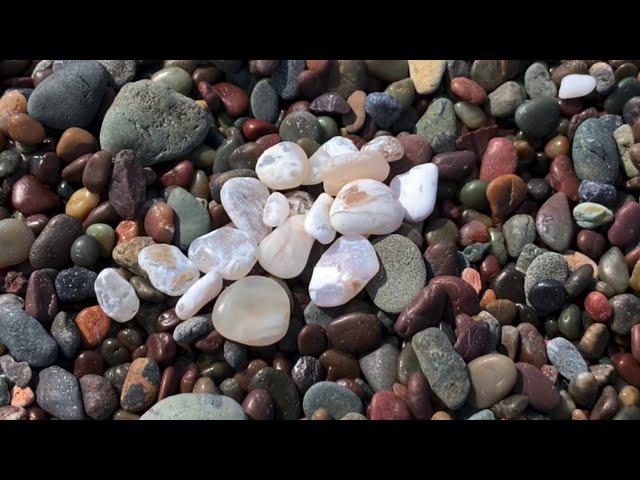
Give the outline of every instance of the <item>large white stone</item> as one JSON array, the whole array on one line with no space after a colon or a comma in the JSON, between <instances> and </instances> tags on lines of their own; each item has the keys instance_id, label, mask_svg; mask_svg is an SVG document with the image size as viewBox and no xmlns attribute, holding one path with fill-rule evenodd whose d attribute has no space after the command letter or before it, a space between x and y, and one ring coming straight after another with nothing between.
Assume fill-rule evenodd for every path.
<instances>
[{"instance_id":1,"label":"large white stone","mask_svg":"<svg viewBox=\"0 0 640 480\"><path fill-rule=\"evenodd\" d=\"M320 175L323 181L323 187L326 193L332 195L336 195L345 184L353 180L360 179L373 179L383 182L387 177L390 170L389 164L379 152L375 151L368 152L351 152L332 157L324 162L320 167Z\"/></svg>"},{"instance_id":2,"label":"large white stone","mask_svg":"<svg viewBox=\"0 0 640 480\"><path fill-rule=\"evenodd\" d=\"M107 316L120 323L126 322L134 318L139 309L140 303L139 299L132 285L125 279L117 273L116 269L112 268L106 268L99 273L94 284L94 288L98 302L100 306Z\"/></svg>"},{"instance_id":3,"label":"large white stone","mask_svg":"<svg viewBox=\"0 0 640 480\"><path fill-rule=\"evenodd\" d=\"M404 156L404 148L401 142L395 137L388 135L382 135L377 137L376 137L362 147L361 151L366 152L370 152L374 151L379 153L384 157L387 162L391 162L399 160Z\"/></svg>"},{"instance_id":4,"label":"large white stone","mask_svg":"<svg viewBox=\"0 0 640 480\"><path fill-rule=\"evenodd\" d=\"M389 187L378 181L370 179L361 179L347 183L340 191L332 203L330 210L330 219L332 227L338 232L343 234L380 235L391 233L399 228L402 222L404 214L404 209Z\"/></svg>"},{"instance_id":5,"label":"large white stone","mask_svg":"<svg viewBox=\"0 0 640 480\"><path fill-rule=\"evenodd\" d=\"M179 296L185 293L199 278L199 273L198 269L194 263L182 253L180 249L172 245L162 244L153 244L141 250L138 256L138 264L147 274L152 285L158 290L170 296Z\"/></svg>"},{"instance_id":6,"label":"large white stone","mask_svg":"<svg viewBox=\"0 0 640 480\"><path fill-rule=\"evenodd\" d=\"M279 192L273 192L267 199L263 212L263 222L270 227L278 227L289 215L289 202L285 196L285 195Z\"/></svg>"},{"instance_id":7,"label":"large white stone","mask_svg":"<svg viewBox=\"0 0 640 480\"><path fill-rule=\"evenodd\" d=\"M366 238L360 235L346 235L337 239L323 254L314 268L309 286L309 294L312 301L320 307L331 307L345 304L359 293L376 274L379 269L379 261L373 246Z\"/></svg>"},{"instance_id":8,"label":"large white stone","mask_svg":"<svg viewBox=\"0 0 640 480\"><path fill-rule=\"evenodd\" d=\"M265 203L270 194L269 190L264 183L257 179L249 177L235 177L226 181L222 187L220 192L221 202L225 211L233 223L237 228L250 234L257 243L270 233L271 227L265 225L262 218Z\"/></svg>"},{"instance_id":9,"label":"large white stone","mask_svg":"<svg viewBox=\"0 0 640 480\"><path fill-rule=\"evenodd\" d=\"M336 238L336 231L331 225L329 213L333 198L326 193L321 193L313 204L305 219L304 226L306 232L322 244L329 244Z\"/></svg>"},{"instance_id":10,"label":"large white stone","mask_svg":"<svg viewBox=\"0 0 640 480\"><path fill-rule=\"evenodd\" d=\"M303 149L295 143L288 141L284 141L269 148L262 153L257 162L255 169L258 178L271 189L278 190L290 189L299 186L309 177L311 170L309 159Z\"/></svg>"},{"instance_id":11,"label":"large white stone","mask_svg":"<svg viewBox=\"0 0 640 480\"><path fill-rule=\"evenodd\" d=\"M435 206L438 181L438 170L435 164L429 163L415 166L405 173L398 175L392 179L389 186L404 209L404 216L405 220L414 223L421 221L428 217L433 211Z\"/></svg>"},{"instance_id":12,"label":"large white stone","mask_svg":"<svg viewBox=\"0 0 640 480\"><path fill-rule=\"evenodd\" d=\"M182 320L186 320L194 316L209 302L218 296L223 286L223 280L217 271L212 270L193 284L178 301L175 308L176 315Z\"/></svg>"},{"instance_id":13,"label":"large white stone","mask_svg":"<svg viewBox=\"0 0 640 480\"><path fill-rule=\"evenodd\" d=\"M212 314L213 327L225 338L241 344L258 347L274 344L283 338L288 329L290 316L290 303L288 295L278 282L268 277L256 276L248 276L229 286L218 296Z\"/></svg>"},{"instance_id":14,"label":"large white stone","mask_svg":"<svg viewBox=\"0 0 640 480\"><path fill-rule=\"evenodd\" d=\"M342 154L352 152L357 152L358 149L354 142L346 137L336 136L325 142L310 158L311 170L310 177L302 184L307 185L314 185L322 182L320 175L320 166L332 157Z\"/></svg>"},{"instance_id":15,"label":"large white stone","mask_svg":"<svg viewBox=\"0 0 640 480\"><path fill-rule=\"evenodd\" d=\"M596 86L596 79L590 75L578 74L570 74L562 78L558 96L562 99L566 99L577 98L585 96L592 92Z\"/></svg>"},{"instance_id":16,"label":"large white stone","mask_svg":"<svg viewBox=\"0 0 640 480\"><path fill-rule=\"evenodd\" d=\"M257 257L260 264L266 271L277 277L285 279L294 278L302 272L306 264L315 239L304 230L304 215L296 215L290 217L281 225L261 241L257 251Z\"/></svg>"},{"instance_id":17,"label":"large white stone","mask_svg":"<svg viewBox=\"0 0 640 480\"><path fill-rule=\"evenodd\" d=\"M256 253L257 245L253 238L248 233L229 226L225 226L195 239L191 244L188 251L188 257L197 266L199 270L205 273L215 270L226 280L238 280L247 275L256 263Z\"/></svg>"}]
</instances>

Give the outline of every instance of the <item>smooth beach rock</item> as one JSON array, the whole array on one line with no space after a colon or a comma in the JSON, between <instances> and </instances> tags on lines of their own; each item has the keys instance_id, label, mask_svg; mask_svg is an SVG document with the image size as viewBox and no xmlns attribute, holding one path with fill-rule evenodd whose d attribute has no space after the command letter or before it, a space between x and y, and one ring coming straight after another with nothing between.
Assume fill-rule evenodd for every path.
<instances>
[{"instance_id":1,"label":"smooth beach rock","mask_svg":"<svg viewBox=\"0 0 640 480\"><path fill-rule=\"evenodd\" d=\"M322 381L315 384L308 389L304 395L302 406L305 415L308 419L319 409L324 408L328 411L332 418L339 419L350 413L361 413L363 409L362 403L359 397L349 389L334 382Z\"/></svg>"},{"instance_id":2,"label":"smooth beach rock","mask_svg":"<svg viewBox=\"0 0 640 480\"><path fill-rule=\"evenodd\" d=\"M311 171L309 177L302 183L305 185L314 185L322 182L322 178L320 176L320 167L332 158L342 154L350 153L359 151L358 149L351 139L344 137L336 136L323 143L309 159L311 167Z\"/></svg>"},{"instance_id":3,"label":"smooth beach rock","mask_svg":"<svg viewBox=\"0 0 640 480\"><path fill-rule=\"evenodd\" d=\"M558 370L563 377L570 380L580 373L588 371L588 366L577 348L569 341L561 337L557 337L547 343L547 353L550 361Z\"/></svg>"},{"instance_id":4,"label":"smooth beach rock","mask_svg":"<svg viewBox=\"0 0 640 480\"><path fill-rule=\"evenodd\" d=\"M263 212L263 222L270 227L277 227L285 221L289 215L289 203L286 196L279 192L274 192L267 198Z\"/></svg>"},{"instance_id":5,"label":"smooth beach rock","mask_svg":"<svg viewBox=\"0 0 640 480\"><path fill-rule=\"evenodd\" d=\"M359 360L359 364L362 372L367 382L375 392L382 391L391 391L397 380L397 367L399 351L396 347L387 343L377 349L363 356Z\"/></svg>"},{"instance_id":6,"label":"smooth beach rock","mask_svg":"<svg viewBox=\"0 0 640 480\"><path fill-rule=\"evenodd\" d=\"M246 420L247 418L240 404L233 399L227 396L214 394L194 393L182 393L167 397L154 405L141 416L139 420Z\"/></svg>"},{"instance_id":7,"label":"smooth beach rock","mask_svg":"<svg viewBox=\"0 0 640 480\"><path fill-rule=\"evenodd\" d=\"M527 296L532 286L541 280L550 279L556 280L564 284L569 272L568 266L566 261L560 254L553 252L546 252L534 258L526 271L524 286L525 295Z\"/></svg>"},{"instance_id":8,"label":"smooth beach rock","mask_svg":"<svg viewBox=\"0 0 640 480\"><path fill-rule=\"evenodd\" d=\"M591 202L582 202L575 207L573 211L573 216L576 222L581 228L594 229L611 222L614 218L614 215L612 211L600 204Z\"/></svg>"},{"instance_id":9,"label":"smooth beach rock","mask_svg":"<svg viewBox=\"0 0 640 480\"><path fill-rule=\"evenodd\" d=\"M224 183L220 192L221 202L228 216L237 228L246 232L258 243L271 231L271 228L264 224L262 220L262 214L266 201L269 196L269 191L267 187L257 179L246 177L236 177L230 179Z\"/></svg>"},{"instance_id":10,"label":"smooth beach rock","mask_svg":"<svg viewBox=\"0 0 640 480\"><path fill-rule=\"evenodd\" d=\"M567 197L563 192L558 192L545 201L537 212L535 225L538 233L547 246L553 250L561 252L565 250L570 246L574 233L574 229Z\"/></svg>"},{"instance_id":11,"label":"smooth beach rock","mask_svg":"<svg viewBox=\"0 0 640 480\"><path fill-rule=\"evenodd\" d=\"M475 408L483 409L491 406L501 400L509 394L515 385L517 378L517 370L515 365L511 359L505 355L495 354L488 354L475 359L468 364L469 376L471 387L469 394L469 403Z\"/></svg>"},{"instance_id":12,"label":"smooth beach rock","mask_svg":"<svg viewBox=\"0 0 640 480\"><path fill-rule=\"evenodd\" d=\"M554 131L560 116L560 108L556 100L550 97L543 96L525 102L516 109L514 117L517 126L527 134L533 137L540 138L547 136Z\"/></svg>"},{"instance_id":13,"label":"smooth beach rock","mask_svg":"<svg viewBox=\"0 0 640 480\"><path fill-rule=\"evenodd\" d=\"M613 137L613 130L604 122L605 118L589 118L580 123L576 130L573 140L572 149L572 157L576 174L580 180L590 180L612 185L618 176L620 157L616 143Z\"/></svg>"},{"instance_id":14,"label":"smooth beach rock","mask_svg":"<svg viewBox=\"0 0 640 480\"><path fill-rule=\"evenodd\" d=\"M489 112L495 117L507 117L512 115L516 110L526 99L526 94L524 89L519 83L512 81L508 81L501 85L488 95L489 105Z\"/></svg>"},{"instance_id":15,"label":"smooth beach rock","mask_svg":"<svg viewBox=\"0 0 640 480\"><path fill-rule=\"evenodd\" d=\"M276 190L283 190L300 186L309 177L311 170L311 166L306 154L302 148L295 143L288 141L284 141L273 146L265 150L260 156L256 165L255 170L258 177L262 182L270 188Z\"/></svg>"},{"instance_id":16,"label":"smooth beach rock","mask_svg":"<svg viewBox=\"0 0 640 480\"><path fill-rule=\"evenodd\" d=\"M583 97L592 92L596 87L596 80L592 75L574 74L563 76L559 89L558 96L561 99L569 99Z\"/></svg>"},{"instance_id":17,"label":"smooth beach rock","mask_svg":"<svg viewBox=\"0 0 640 480\"><path fill-rule=\"evenodd\" d=\"M335 229L331 226L330 217L330 209L334 199L329 195L323 192L317 197L308 213L305 217L304 222L304 228L307 233L322 244L326 245L330 243L335 239L336 233Z\"/></svg>"},{"instance_id":18,"label":"smooth beach rock","mask_svg":"<svg viewBox=\"0 0 640 480\"><path fill-rule=\"evenodd\" d=\"M30 250L36 238L33 232L22 220L11 218L0 220L0 242L3 246L0 250L0 268L4 268L19 264L26 260L29 256Z\"/></svg>"},{"instance_id":19,"label":"smooth beach rock","mask_svg":"<svg viewBox=\"0 0 640 480\"><path fill-rule=\"evenodd\" d=\"M621 294L625 292L629 284L629 271L621 251L618 247L612 247L604 253L600 259L598 266L598 278L603 281L607 282L613 289L616 294Z\"/></svg>"},{"instance_id":20,"label":"smooth beach rock","mask_svg":"<svg viewBox=\"0 0 640 480\"><path fill-rule=\"evenodd\" d=\"M120 403L123 409L132 413L137 413L145 411L154 404L157 398L161 377L159 365L154 360L144 357L134 359L128 369L124 381L120 398Z\"/></svg>"},{"instance_id":21,"label":"smooth beach rock","mask_svg":"<svg viewBox=\"0 0 640 480\"><path fill-rule=\"evenodd\" d=\"M211 219L208 210L201 201L186 190L180 187L174 187L167 198L167 204L174 210L175 226L175 232L173 238L175 245L183 250L187 250L193 241L209 232L211 227Z\"/></svg>"},{"instance_id":22,"label":"smooth beach rock","mask_svg":"<svg viewBox=\"0 0 640 480\"><path fill-rule=\"evenodd\" d=\"M427 95L433 93L439 86L443 77L446 67L446 60L409 60L409 75L414 84L417 93L421 95Z\"/></svg>"},{"instance_id":23,"label":"smooth beach rock","mask_svg":"<svg viewBox=\"0 0 640 480\"><path fill-rule=\"evenodd\" d=\"M375 152L380 153L387 162L393 162L401 159L404 155L404 147L401 141L398 139L389 135L381 135L376 137L370 141L361 148L361 151L366 152Z\"/></svg>"},{"instance_id":24,"label":"smooth beach rock","mask_svg":"<svg viewBox=\"0 0 640 480\"><path fill-rule=\"evenodd\" d=\"M528 396L530 405L535 409L544 413L548 413L554 410L561 402L561 398L556 387L551 382L542 372L540 369L529 363L520 362L515 364L518 371L518 378L513 391L518 394L522 394Z\"/></svg>"},{"instance_id":25,"label":"smooth beach rock","mask_svg":"<svg viewBox=\"0 0 640 480\"><path fill-rule=\"evenodd\" d=\"M215 270L226 280L238 280L248 274L256 263L256 253L257 245L249 233L228 226L227 225L195 239L189 247L188 254L189 259L197 266L200 271L206 273Z\"/></svg>"},{"instance_id":26,"label":"smooth beach rock","mask_svg":"<svg viewBox=\"0 0 640 480\"><path fill-rule=\"evenodd\" d=\"M512 142L505 138L500 137L490 139L481 162L480 179L488 182L502 175L515 173L517 164L517 154Z\"/></svg>"},{"instance_id":27,"label":"smooth beach rock","mask_svg":"<svg viewBox=\"0 0 640 480\"><path fill-rule=\"evenodd\" d=\"M274 280L266 277L248 276L227 287L217 298L212 314L212 319L215 329L226 338L244 345L257 346L265 346L278 342L285 334L289 325L290 309L289 297L283 288Z\"/></svg>"},{"instance_id":28,"label":"smooth beach rock","mask_svg":"<svg viewBox=\"0 0 640 480\"><path fill-rule=\"evenodd\" d=\"M95 420L107 420L113 412L118 406L118 400L114 389L110 381L102 376L94 374L88 374L81 377L79 381L81 389L83 404L87 416Z\"/></svg>"},{"instance_id":29,"label":"smooth beach rock","mask_svg":"<svg viewBox=\"0 0 640 480\"><path fill-rule=\"evenodd\" d=\"M60 214L51 218L43 230L33 243L30 251L29 258L31 265L34 269L51 268L61 268L68 264L70 260L70 249L73 241L83 233L82 224L76 219L64 214Z\"/></svg>"},{"instance_id":30,"label":"smooth beach rock","mask_svg":"<svg viewBox=\"0 0 640 480\"><path fill-rule=\"evenodd\" d=\"M277 277L286 279L297 277L303 270L306 265L315 239L304 230L305 215L295 215L290 217L281 225L274 230L261 241L256 252L256 256L261 266L268 272Z\"/></svg>"},{"instance_id":31,"label":"smooth beach rock","mask_svg":"<svg viewBox=\"0 0 640 480\"><path fill-rule=\"evenodd\" d=\"M271 397L273 401L275 412L275 418L278 420L295 420L301 417L302 413L299 395L295 384L288 375L274 368L266 367L258 371L251 380L249 387L252 390L260 389L266 391Z\"/></svg>"},{"instance_id":32,"label":"smooth beach rock","mask_svg":"<svg viewBox=\"0 0 640 480\"><path fill-rule=\"evenodd\" d=\"M58 349L56 342L36 319L32 317L19 307L9 304L2 304L0 308L0 343L6 346L10 354L19 362L23 361L34 367L44 367L52 364L56 360Z\"/></svg>"},{"instance_id":33,"label":"smooth beach rock","mask_svg":"<svg viewBox=\"0 0 640 480\"><path fill-rule=\"evenodd\" d=\"M80 387L75 376L69 372L58 366L54 365L39 372L39 378L36 390L36 397L38 405L45 411L51 415L62 420L80 420L84 419L85 415Z\"/></svg>"},{"instance_id":34,"label":"smooth beach rock","mask_svg":"<svg viewBox=\"0 0 640 480\"><path fill-rule=\"evenodd\" d=\"M354 180L361 179L373 179L381 182L385 180L389 174L390 168L388 163L383 156L378 152L374 151L372 152L351 152L331 157L322 163L319 168L319 172L320 176L323 181L323 187L326 193L330 195L336 195L344 185Z\"/></svg>"},{"instance_id":35,"label":"smooth beach rock","mask_svg":"<svg viewBox=\"0 0 640 480\"><path fill-rule=\"evenodd\" d=\"M528 96L532 99L545 96L554 98L557 94L557 88L555 84L551 79L548 68L544 63L537 62L530 65L525 72L524 79L524 86Z\"/></svg>"},{"instance_id":36,"label":"smooth beach rock","mask_svg":"<svg viewBox=\"0 0 640 480\"><path fill-rule=\"evenodd\" d=\"M175 246L163 244L154 244L142 249L138 255L138 263L141 269L147 274L150 281L154 287L166 295L175 296L179 296L183 294L198 280L199 276L198 268Z\"/></svg>"},{"instance_id":37,"label":"smooth beach rock","mask_svg":"<svg viewBox=\"0 0 640 480\"><path fill-rule=\"evenodd\" d=\"M435 206L438 181L438 168L433 164L423 164L411 168L408 172L398 175L391 180L389 186L404 209L404 219L413 223L419 222L425 219L432 213Z\"/></svg>"},{"instance_id":38,"label":"smooth beach rock","mask_svg":"<svg viewBox=\"0 0 640 480\"><path fill-rule=\"evenodd\" d=\"M128 321L135 317L139 309L140 302L133 287L112 268L108 268L101 271L96 278L94 285L95 292L99 304L103 310L109 317L118 322L123 323Z\"/></svg>"},{"instance_id":39,"label":"smooth beach rock","mask_svg":"<svg viewBox=\"0 0 640 480\"><path fill-rule=\"evenodd\" d=\"M208 303L214 299L219 294L223 287L223 279L216 270L212 270L197 281L185 292L176 305L175 310L176 314L180 319L185 320L194 316Z\"/></svg>"}]
</instances>

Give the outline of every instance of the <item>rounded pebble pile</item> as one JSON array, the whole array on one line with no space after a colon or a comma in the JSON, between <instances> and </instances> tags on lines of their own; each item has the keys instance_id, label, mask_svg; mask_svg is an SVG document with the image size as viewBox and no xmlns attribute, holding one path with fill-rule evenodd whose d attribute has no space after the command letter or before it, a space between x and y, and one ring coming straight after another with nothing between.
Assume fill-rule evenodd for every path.
<instances>
[{"instance_id":1,"label":"rounded pebble pile","mask_svg":"<svg viewBox=\"0 0 640 480\"><path fill-rule=\"evenodd\" d=\"M515 60L0 60L0 420L222 420L640 420L640 60L519 61Z\"/></svg>"}]
</instances>

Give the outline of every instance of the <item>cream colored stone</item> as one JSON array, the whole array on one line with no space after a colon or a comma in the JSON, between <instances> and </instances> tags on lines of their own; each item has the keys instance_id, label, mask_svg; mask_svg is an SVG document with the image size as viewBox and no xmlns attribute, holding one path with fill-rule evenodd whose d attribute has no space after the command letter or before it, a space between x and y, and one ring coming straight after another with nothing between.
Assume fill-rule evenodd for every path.
<instances>
[{"instance_id":1,"label":"cream colored stone","mask_svg":"<svg viewBox=\"0 0 640 480\"><path fill-rule=\"evenodd\" d=\"M224 280L238 280L248 274L257 261L256 256L257 244L249 233L237 229L230 226L225 226L195 239L191 244L188 251L188 257L198 267L200 271L206 273L216 269Z\"/></svg>"},{"instance_id":2,"label":"cream colored stone","mask_svg":"<svg viewBox=\"0 0 640 480\"><path fill-rule=\"evenodd\" d=\"M320 166L326 162L330 158L339 155L351 152L357 152L358 149L352 140L345 137L335 136L326 142L310 157L311 171L309 178L302 184L307 185L314 185L322 182L320 175Z\"/></svg>"},{"instance_id":3,"label":"cream colored stone","mask_svg":"<svg viewBox=\"0 0 640 480\"><path fill-rule=\"evenodd\" d=\"M509 357L499 354L488 354L477 358L471 361L468 365L471 388L468 399L469 402L473 407L481 409L488 408L504 398L511 392L515 385L517 378L517 370L515 364Z\"/></svg>"},{"instance_id":4,"label":"cream colored stone","mask_svg":"<svg viewBox=\"0 0 640 480\"><path fill-rule=\"evenodd\" d=\"M446 67L446 60L409 60L409 67L410 77L414 84L417 93L421 95L427 95L436 91L442 80Z\"/></svg>"},{"instance_id":5,"label":"cream colored stone","mask_svg":"<svg viewBox=\"0 0 640 480\"><path fill-rule=\"evenodd\" d=\"M388 135L382 135L377 137L376 137L363 146L361 150L363 152L370 152L374 151L379 153L384 157L387 162L391 162L399 160L404 156L404 148L401 142L395 137Z\"/></svg>"},{"instance_id":6,"label":"cream colored stone","mask_svg":"<svg viewBox=\"0 0 640 480\"><path fill-rule=\"evenodd\" d=\"M289 215L289 203L286 196L279 192L273 192L267 199L263 212L263 222L270 227L276 227L283 223Z\"/></svg>"},{"instance_id":7,"label":"cream colored stone","mask_svg":"<svg viewBox=\"0 0 640 480\"><path fill-rule=\"evenodd\" d=\"M260 265L268 272L277 277L285 279L294 278L302 272L307 262L314 240L315 239L304 230L305 215L296 215L291 217L262 240L258 247L257 256Z\"/></svg>"},{"instance_id":8,"label":"cream colored stone","mask_svg":"<svg viewBox=\"0 0 640 480\"><path fill-rule=\"evenodd\" d=\"M336 230L331 226L329 213L333 198L326 193L321 193L315 201L305 219L304 226L306 232L322 244L329 244L336 238Z\"/></svg>"},{"instance_id":9,"label":"cream colored stone","mask_svg":"<svg viewBox=\"0 0 640 480\"><path fill-rule=\"evenodd\" d=\"M117 322L123 323L133 319L139 310L140 302L133 287L130 283L117 273L116 269L112 268L106 268L99 273L94 283L94 288L98 302L105 314Z\"/></svg>"},{"instance_id":10,"label":"cream colored stone","mask_svg":"<svg viewBox=\"0 0 640 480\"><path fill-rule=\"evenodd\" d=\"M233 223L237 228L250 234L257 243L270 233L271 228L263 223L262 217L265 203L270 194L269 190L264 183L257 179L249 177L235 177L226 181L221 189L220 195L222 204L227 214Z\"/></svg>"},{"instance_id":11,"label":"cream colored stone","mask_svg":"<svg viewBox=\"0 0 640 480\"><path fill-rule=\"evenodd\" d=\"M183 294L198 280L199 276L198 267L182 253L180 249L172 245L162 244L153 244L141 250L138 256L138 264L147 274L151 283L155 288L169 296L179 296Z\"/></svg>"},{"instance_id":12,"label":"cream colored stone","mask_svg":"<svg viewBox=\"0 0 640 480\"><path fill-rule=\"evenodd\" d=\"M377 180L381 182L385 180L389 174L390 168L388 163L380 153L376 151L368 152L352 152L332 157L325 162L320 167L320 175L323 181L323 187L326 193L330 195L336 195L345 184L351 181L359 179L370 179Z\"/></svg>"},{"instance_id":13,"label":"cream colored stone","mask_svg":"<svg viewBox=\"0 0 640 480\"><path fill-rule=\"evenodd\" d=\"M424 220L434 211L436 199L438 182L438 169L433 163L429 163L415 166L405 173L398 175L392 179L389 185L394 194L404 208L404 216L405 220L414 223Z\"/></svg>"},{"instance_id":14,"label":"cream colored stone","mask_svg":"<svg viewBox=\"0 0 640 480\"><path fill-rule=\"evenodd\" d=\"M194 316L209 302L218 296L222 289L223 285L223 279L217 271L212 270L193 284L178 301L175 308L176 315L182 320L186 320Z\"/></svg>"},{"instance_id":15,"label":"cream colored stone","mask_svg":"<svg viewBox=\"0 0 640 480\"><path fill-rule=\"evenodd\" d=\"M305 180L309 178L311 171L310 163L304 150L298 144L288 141L283 141L269 148L262 153L257 162L255 169L257 175L260 180L271 189L278 190L290 189L301 185Z\"/></svg>"}]
</instances>

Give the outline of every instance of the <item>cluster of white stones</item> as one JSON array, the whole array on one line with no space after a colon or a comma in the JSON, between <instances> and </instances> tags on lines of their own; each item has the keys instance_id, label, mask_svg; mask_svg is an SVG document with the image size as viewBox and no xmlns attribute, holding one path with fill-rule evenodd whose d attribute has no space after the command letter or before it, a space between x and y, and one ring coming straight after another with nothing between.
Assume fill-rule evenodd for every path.
<instances>
[{"instance_id":1,"label":"cluster of white stones","mask_svg":"<svg viewBox=\"0 0 640 480\"><path fill-rule=\"evenodd\" d=\"M404 150L400 140L384 134L373 139L360 149L347 137L335 137L326 142L309 158L300 146L292 142L282 142L265 150L259 158L255 168L258 178L234 177L224 183L220 193L221 203L231 223L199 237L190 244L186 255L177 247L164 244L153 244L139 251L138 262L155 288L167 295L179 298L175 308L178 318L185 320L200 314L209 302L215 301L211 315L214 328L226 338L249 346L265 346L278 342L287 332L292 306L291 293L283 280L295 278L306 269L315 241L328 246L313 268L308 289L311 300L320 307L333 307L343 305L355 297L380 270L379 260L368 236L391 234L405 222L416 223L424 220L434 211L438 176L437 166L430 163L416 166L390 179L390 164L403 158ZM116 321L124 322L136 317L140 302L131 284L114 269L104 269L95 282L96 296L105 313ZM249 275L257 264L272 277ZM305 191L294 189L304 186L313 186L312 191L317 192L321 185L322 191L315 197Z\"/></svg>"}]
</instances>

